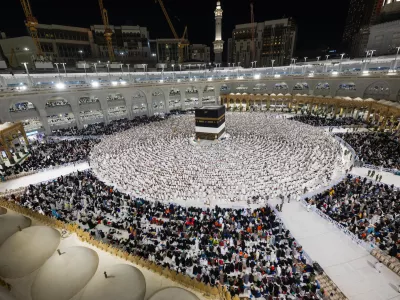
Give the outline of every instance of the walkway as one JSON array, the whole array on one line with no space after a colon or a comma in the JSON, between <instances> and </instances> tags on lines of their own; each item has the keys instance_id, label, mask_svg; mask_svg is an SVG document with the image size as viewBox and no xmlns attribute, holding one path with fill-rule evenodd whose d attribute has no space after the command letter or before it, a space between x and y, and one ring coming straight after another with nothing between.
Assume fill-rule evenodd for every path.
<instances>
[{"instance_id":1,"label":"walkway","mask_svg":"<svg viewBox=\"0 0 400 300\"><path fill-rule=\"evenodd\" d=\"M375 174L374 178L366 176L368 175L368 171L372 171L374 169L370 169L362 167L355 167L350 173L357 176L367 177L367 178L375 180L375 176L378 174L382 175L382 179L381 182L390 185L394 184L393 185L400 188L400 176L396 175L393 174L393 173L375 170Z\"/></svg>"},{"instance_id":2,"label":"walkway","mask_svg":"<svg viewBox=\"0 0 400 300\"><path fill-rule=\"evenodd\" d=\"M45 171L15 179L0 183L0 192L4 192L10 189L15 189L33 184L36 184L47 180L54 179L60 176L63 176L69 174L78 170L80 171L88 169L89 167L88 163L80 163L75 166L71 165L71 166L57 168L57 169Z\"/></svg>"},{"instance_id":3,"label":"walkway","mask_svg":"<svg viewBox=\"0 0 400 300\"><path fill-rule=\"evenodd\" d=\"M279 214L285 225L304 249L314 261L318 262L327 274L347 297L352 300L377 300L400 299L400 295L397 291L397 287L400 283L400 278L390 270L383 266L380 274L375 270L374 265L377 260L373 257L363 248L352 242L350 238L313 212L307 212L300 202L292 202L283 204L283 212ZM276 199L276 202L271 201L274 206L278 203Z\"/></svg>"}]
</instances>

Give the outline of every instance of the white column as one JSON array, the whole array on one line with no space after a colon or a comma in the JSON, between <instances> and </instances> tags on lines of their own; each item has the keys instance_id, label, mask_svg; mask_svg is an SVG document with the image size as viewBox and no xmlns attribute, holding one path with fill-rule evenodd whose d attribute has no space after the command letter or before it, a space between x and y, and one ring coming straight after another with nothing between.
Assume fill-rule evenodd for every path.
<instances>
[{"instance_id":1,"label":"white column","mask_svg":"<svg viewBox=\"0 0 400 300\"><path fill-rule=\"evenodd\" d=\"M38 109L40 117L40 119L46 134L49 135L51 134L51 130L48 122L47 113L45 109Z\"/></svg>"},{"instance_id":2,"label":"white column","mask_svg":"<svg viewBox=\"0 0 400 300\"><path fill-rule=\"evenodd\" d=\"M181 88L179 89L180 91L180 96L181 96L180 100L181 106L181 110L186 110L185 98L186 96L186 88Z\"/></svg>"},{"instance_id":3,"label":"white column","mask_svg":"<svg viewBox=\"0 0 400 300\"><path fill-rule=\"evenodd\" d=\"M201 107L203 106L202 101L204 89L204 87L200 87L200 89L198 89L198 106Z\"/></svg>"}]
</instances>

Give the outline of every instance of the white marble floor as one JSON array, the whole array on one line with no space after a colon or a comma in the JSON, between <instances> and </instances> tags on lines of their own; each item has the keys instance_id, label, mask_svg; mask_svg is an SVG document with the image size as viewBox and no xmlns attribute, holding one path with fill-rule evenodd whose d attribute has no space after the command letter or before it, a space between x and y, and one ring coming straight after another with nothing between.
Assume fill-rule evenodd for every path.
<instances>
[{"instance_id":1,"label":"white marble floor","mask_svg":"<svg viewBox=\"0 0 400 300\"><path fill-rule=\"evenodd\" d=\"M71 166L62 167L52 170L45 171L11 180L4 182L0 183L0 192L5 192L6 190L15 189L33 184L36 184L47 180L54 179L60 176L63 176L69 174L78 170L80 171L88 169L89 167L88 163L80 163L75 166L71 165Z\"/></svg>"},{"instance_id":2,"label":"white marble floor","mask_svg":"<svg viewBox=\"0 0 400 300\"><path fill-rule=\"evenodd\" d=\"M354 175L366 177L375 180L375 176L378 174L382 175L382 179L381 182L390 185L394 184L393 185L397 187L400 187L400 176L396 175L392 173L380 171L375 170L375 174L374 178L366 176L368 175L368 171L373 170L371 169L361 167L363 168L356 167L358 168L353 168L353 169L350 173Z\"/></svg>"},{"instance_id":3,"label":"white marble floor","mask_svg":"<svg viewBox=\"0 0 400 300\"><path fill-rule=\"evenodd\" d=\"M400 295L397 291L397 287L400 283L400 279L397 275L387 268L382 266L380 274L374 267L377 260L373 257L363 248L351 241L351 239L328 222L313 212L307 212L300 202L294 201L290 203L285 203L280 215L286 227L303 247L303 248L314 261L318 262L331 279L336 283L339 288L349 299L362 300L377 300L400 299ZM277 201L271 204L276 205Z\"/></svg>"}]
</instances>

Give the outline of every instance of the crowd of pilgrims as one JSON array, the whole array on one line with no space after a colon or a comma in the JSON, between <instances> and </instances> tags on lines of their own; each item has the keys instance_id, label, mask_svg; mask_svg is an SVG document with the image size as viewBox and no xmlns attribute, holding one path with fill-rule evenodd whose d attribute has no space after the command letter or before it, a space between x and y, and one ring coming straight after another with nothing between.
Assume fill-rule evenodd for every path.
<instances>
[{"instance_id":1,"label":"crowd of pilgrims","mask_svg":"<svg viewBox=\"0 0 400 300\"><path fill-rule=\"evenodd\" d=\"M0 174L3 176L17 175L22 172L34 171L56 166L62 165L87 159L93 146L101 140L95 139L85 139L67 140L57 141L50 139L46 141L42 142L35 142L28 146L28 153L30 154L22 163L9 166L2 165L4 169L0 169Z\"/></svg>"},{"instance_id":2,"label":"crowd of pilgrims","mask_svg":"<svg viewBox=\"0 0 400 300\"><path fill-rule=\"evenodd\" d=\"M93 236L131 253L142 257L211 285L225 284L232 295L247 293L251 293L252 297L270 299L277 297L281 299L316 299L315 294L320 287L315 278L314 268L306 260L301 246L297 244L289 231L285 229L273 210L268 206L252 210L248 209L204 208L186 207L157 201L149 202L140 198L134 198L98 180L92 172L87 170L60 177L47 183L31 185L20 195L12 195L9 200L48 216L67 222L76 222Z\"/></svg>"},{"instance_id":3,"label":"crowd of pilgrims","mask_svg":"<svg viewBox=\"0 0 400 300\"><path fill-rule=\"evenodd\" d=\"M386 251L392 256L400 258L400 254L398 248L400 241L399 237L400 221L400 190L392 185L391 186L378 182L369 181L367 178L355 177L349 174L344 180L330 189L311 198L306 200L346 228L358 236L358 238L368 242L375 243L382 250Z\"/></svg>"},{"instance_id":4,"label":"crowd of pilgrims","mask_svg":"<svg viewBox=\"0 0 400 300\"><path fill-rule=\"evenodd\" d=\"M356 133L336 134L347 142L355 151L360 160L367 164L400 170L400 142L396 137L386 133L368 133L370 132L362 133Z\"/></svg>"},{"instance_id":5,"label":"crowd of pilgrims","mask_svg":"<svg viewBox=\"0 0 400 300\"><path fill-rule=\"evenodd\" d=\"M273 197L282 196L295 199L303 192L305 188L309 190L322 187L341 174L349 160L349 155L345 158L341 147L332 136L317 128L285 119L275 115L262 113L244 114L226 113L227 136L216 142L198 144L194 139L195 126L194 118L190 116L174 116L163 122L154 122L145 126L137 127L105 138L93 148L90 157L92 166L99 178L130 194L150 200L172 199L176 202L186 201L200 203L249 203L266 201L264 194Z\"/></svg>"},{"instance_id":6,"label":"crowd of pilgrims","mask_svg":"<svg viewBox=\"0 0 400 300\"><path fill-rule=\"evenodd\" d=\"M124 131L137 126L159 121L163 120L169 117L169 113L164 115L160 115L148 117L146 116L142 116L136 117L131 120L125 119L127 118L112 121L108 124L103 123L87 124L84 128L80 129L73 127L54 130L52 132L52 136L83 136L106 135L111 135L115 133Z\"/></svg>"},{"instance_id":7,"label":"crowd of pilgrims","mask_svg":"<svg viewBox=\"0 0 400 300\"><path fill-rule=\"evenodd\" d=\"M331 126L340 127L354 125L363 125L367 124L361 119L355 119L351 117L345 117L333 118L321 117L310 115L297 115L299 116L294 116L289 119L301 122L312 126L316 126L320 127Z\"/></svg>"}]
</instances>

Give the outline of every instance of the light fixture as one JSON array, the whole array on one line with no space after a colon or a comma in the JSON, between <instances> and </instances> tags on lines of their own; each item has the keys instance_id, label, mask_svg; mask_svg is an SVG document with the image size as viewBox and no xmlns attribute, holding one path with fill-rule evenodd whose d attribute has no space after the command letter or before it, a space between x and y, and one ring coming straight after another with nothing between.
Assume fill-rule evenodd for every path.
<instances>
[{"instance_id":1,"label":"light fixture","mask_svg":"<svg viewBox=\"0 0 400 300\"><path fill-rule=\"evenodd\" d=\"M160 80L160 83L163 83L164 81L165 80Z\"/></svg>"},{"instance_id":2,"label":"light fixture","mask_svg":"<svg viewBox=\"0 0 400 300\"><path fill-rule=\"evenodd\" d=\"M25 47L24 49L25 51L29 51L29 48Z\"/></svg>"},{"instance_id":3,"label":"light fixture","mask_svg":"<svg viewBox=\"0 0 400 300\"><path fill-rule=\"evenodd\" d=\"M56 82L55 87L58 89L64 89L65 88L65 84L61 82L57 83Z\"/></svg>"},{"instance_id":4,"label":"light fixture","mask_svg":"<svg viewBox=\"0 0 400 300\"><path fill-rule=\"evenodd\" d=\"M229 78L230 77L225 77L225 80L228 80Z\"/></svg>"},{"instance_id":5,"label":"light fixture","mask_svg":"<svg viewBox=\"0 0 400 300\"><path fill-rule=\"evenodd\" d=\"M337 76L339 73L340 72L334 71L332 73L333 76Z\"/></svg>"},{"instance_id":6,"label":"light fixture","mask_svg":"<svg viewBox=\"0 0 400 300\"><path fill-rule=\"evenodd\" d=\"M281 77L281 75L279 74L275 74L274 77L277 78Z\"/></svg>"},{"instance_id":7,"label":"light fixture","mask_svg":"<svg viewBox=\"0 0 400 300\"><path fill-rule=\"evenodd\" d=\"M181 82L181 79L178 79L177 82Z\"/></svg>"},{"instance_id":8,"label":"light fixture","mask_svg":"<svg viewBox=\"0 0 400 300\"><path fill-rule=\"evenodd\" d=\"M126 85L127 83L127 82L123 80L119 82L123 85Z\"/></svg>"},{"instance_id":9,"label":"light fixture","mask_svg":"<svg viewBox=\"0 0 400 300\"><path fill-rule=\"evenodd\" d=\"M257 79L255 80L260 79L260 74L255 74L254 77L254 79Z\"/></svg>"},{"instance_id":10,"label":"light fixture","mask_svg":"<svg viewBox=\"0 0 400 300\"><path fill-rule=\"evenodd\" d=\"M99 87L99 82L95 81L94 81L91 83L92 87Z\"/></svg>"},{"instance_id":11,"label":"light fixture","mask_svg":"<svg viewBox=\"0 0 400 300\"><path fill-rule=\"evenodd\" d=\"M110 83L114 86L117 86L118 84L118 82L117 81L113 81Z\"/></svg>"},{"instance_id":12,"label":"light fixture","mask_svg":"<svg viewBox=\"0 0 400 300\"><path fill-rule=\"evenodd\" d=\"M366 70L361 73L364 75L369 75L369 71L367 70Z\"/></svg>"},{"instance_id":13,"label":"light fixture","mask_svg":"<svg viewBox=\"0 0 400 300\"><path fill-rule=\"evenodd\" d=\"M211 81L212 81L212 77L210 77L206 80Z\"/></svg>"}]
</instances>

